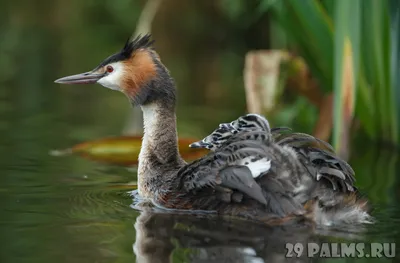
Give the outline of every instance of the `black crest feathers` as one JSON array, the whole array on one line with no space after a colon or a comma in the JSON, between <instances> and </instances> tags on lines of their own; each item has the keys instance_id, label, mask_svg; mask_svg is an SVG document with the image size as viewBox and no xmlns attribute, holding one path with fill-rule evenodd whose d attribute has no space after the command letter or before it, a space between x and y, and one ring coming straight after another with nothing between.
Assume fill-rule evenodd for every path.
<instances>
[{"instance_id":1,"label":"black crest feathers","mask_svg":"<svg viewBox=\"0 0 400 263\"><path fill-rule=\"evenodd\" d=\"M143 48L152 48L152 46L154 42L154 40L151 40L151 35L149 34L147 34L142 37L141 35L137 36L134 40L128 39L120 53L128 59L131 55L133 51Z\"/></svg>"},{"instance_id":2,"label":"black crest feathers","mask_svg":"<svg viewBox=\"0 0 400 263\"><path fill-rule=\"evenodd\" d=\"M114 54L103 61L97 68L99 68L114 62L126 60L130 58L133 52L139 49L144 48L148 48L152 49L152 46L155 40L151 40L151 36L150 34L146 34L143 36L140 35L133 39L133 41L130 37L126 42L124 46L119 52Z\"/></svg>"}]
</instances>

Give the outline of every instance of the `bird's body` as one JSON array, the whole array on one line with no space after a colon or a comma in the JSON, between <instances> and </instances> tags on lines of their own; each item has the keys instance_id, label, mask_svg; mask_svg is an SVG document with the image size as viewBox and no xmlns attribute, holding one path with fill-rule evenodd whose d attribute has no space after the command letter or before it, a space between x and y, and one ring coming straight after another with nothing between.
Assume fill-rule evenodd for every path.
<instances>
[{"instance_id":1,"label":"bird's body","mask_svg":"<svg viewBox=\"0 0 400 263\"><path fill-rule=\"evenodd\" d=\"M138 168L138 191L141 196L150 200L157 206L169 209L210 211L218 214L241 217L268 223L283 223L291 220L305 219L320 225L327 225L345 223L369 223L371 218L367 212L367 202L360 198L354 183L353 171L348 164L336 156L329 145L309 135L298 133L280 133L286 129L270 129L267 119L257 115L246 115L231 123L221 125L218 132L217 140L211 138L199 145L212 150L205 156L188 164L181 158L178 151L175 109L175 84L168 71L152 48L148 35L128 42L120 52L107 59L94 70L90 72L60 79L56 82L69 84L80 83L99 83L109 88L122 91L129 99L132 104L138 105L142 108L144 120L144 133Z\"/></svg>"}]
</instances>

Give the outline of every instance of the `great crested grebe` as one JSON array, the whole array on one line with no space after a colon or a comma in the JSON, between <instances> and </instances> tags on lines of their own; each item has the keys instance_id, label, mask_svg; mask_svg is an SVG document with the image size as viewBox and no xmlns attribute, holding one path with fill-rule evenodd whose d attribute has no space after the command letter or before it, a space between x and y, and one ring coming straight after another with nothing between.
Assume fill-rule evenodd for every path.
<instances>
[{"instance_id":1,"label":"great crested grebe","mask_svg":"<svg viewBox=\"0 0 400 263\"><path fill-rule=\"evenodd\" d=\"M143 112L144 122L144 137L139 157L138 174L138 191L141 197L151 200L157 206L168 209L210 211L219 214L256 220L269 224L278 224L300 219L320 225L328 225L346 223L369 223L372 219L368 213L367 201L360 197L354 185L353 171L349 165L334 154L327 143L322 143L324 147L318 147L322 142L309 135L292 133L281 138L275 136L265 121L261 129L241 129L233 123L229 124L237 131L231 133L229 138L204 157L188 164L181 158L178 150L175 109L176 99L176 90L174 81L153 48L149 34L132 40L128 40L122 50L106 59L92 71L62 78L54 82L65 84L85 84L98 83L108 88L121 91L127 96L131 104L140 106Z\"/></svg>"}]
</instances>

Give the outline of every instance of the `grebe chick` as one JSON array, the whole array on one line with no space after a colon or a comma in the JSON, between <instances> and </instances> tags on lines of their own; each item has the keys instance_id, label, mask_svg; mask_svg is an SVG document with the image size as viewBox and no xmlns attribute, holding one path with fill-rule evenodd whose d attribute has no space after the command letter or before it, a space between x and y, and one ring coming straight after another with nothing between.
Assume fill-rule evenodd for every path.
<instances>
[{"instance_id":1,"label":"grebe chick","mask_svg":"<svg viewBox=\"0 0 400 263\"><path fill-rule=\"evenodd\" d=\"M240 132L245 131L263 131L267 133L265 134L271 133L271 137L273 138L291 130L290 128L284 127L270 128L268 120L259 114L255 114L251 113L240 117L232 122L219 124L219 127L210 134L201 140L193 143L188 146L191 148L205 148L214 151L230 139L234 135Z\"/></svg>"}]
</instances>

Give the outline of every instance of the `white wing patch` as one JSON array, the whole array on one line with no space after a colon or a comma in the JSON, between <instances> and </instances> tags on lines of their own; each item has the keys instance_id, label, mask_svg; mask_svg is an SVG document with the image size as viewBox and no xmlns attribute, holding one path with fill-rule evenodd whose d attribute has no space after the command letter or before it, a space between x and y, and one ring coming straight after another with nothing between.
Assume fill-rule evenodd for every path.
<instances>
[{"instance_id":1,"label":"white wing patch","mask_svg":"<svg viewBox=\"0 0 400 263\"><path fill-rule=\"evenodd\" d=\"M259 176L263 173L268 172L271 167L271 160L264 158L254 161L251 160L255 158L250 156L243 159L238 162L238 165L242 165L247 166L250 170L252 174L253 178L257 178Z\"/></svg>"}]
</instances>

